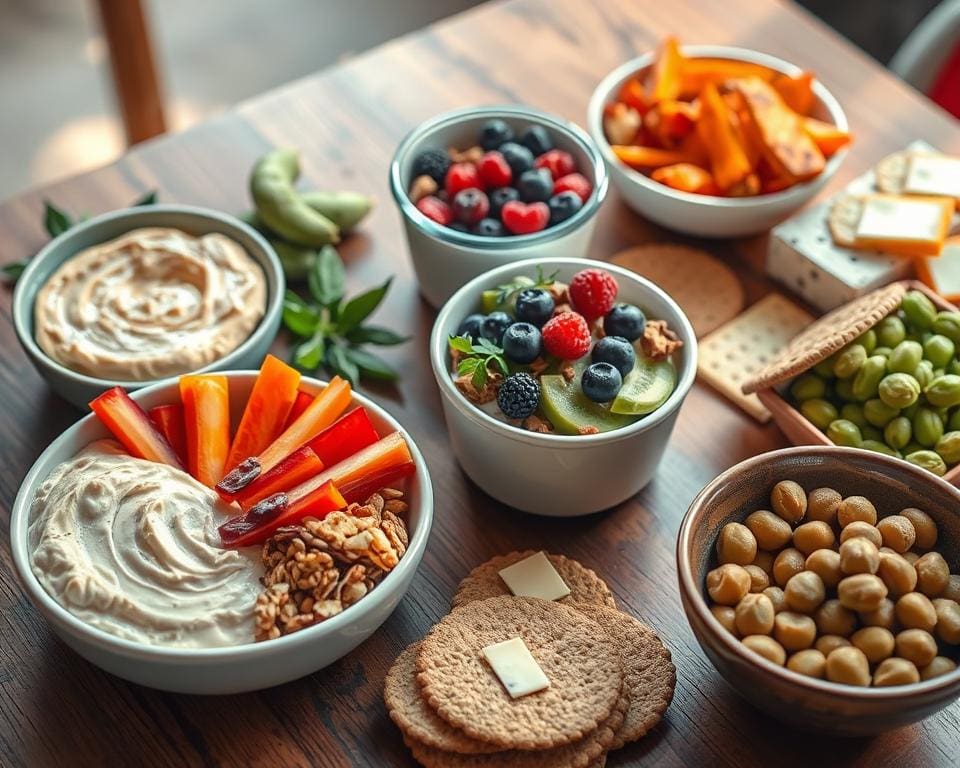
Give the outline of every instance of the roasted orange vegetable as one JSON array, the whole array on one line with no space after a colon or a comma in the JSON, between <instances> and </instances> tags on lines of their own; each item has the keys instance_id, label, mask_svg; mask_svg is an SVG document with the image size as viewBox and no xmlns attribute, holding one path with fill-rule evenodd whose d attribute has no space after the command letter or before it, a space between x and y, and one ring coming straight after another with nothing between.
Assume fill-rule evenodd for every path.
<instances>
[{"instance_id":1,"label":"roasted orange vegetable","mask_svg":"<svg viewBox=\"0 0 960 768\"><path fill-rule=\"evenodd\" d=\"M777 76L772 80L771 84L789 108L800 115L808 115L814 104L815 98L812 88L814 77L811 72L803 72L799 75L794 77L783 74Z\"/></svg>"},{"instance_id":2,"label":"roasted orange vegetable","mask_svg":"<svg viewBox=\"0 0 960 768\"><path fill-rule=\"evenodd\" d=\"M612 145L611 148L615 155L624 163L636 169L647 169L687 162L696 162L697 158L679 150L670 150L644 146L628 145Z\"/></svg>"},{"instance_id":3,"label":"roasted orange vegetable","mask_svg":"<svg viewBox=\"0 0 960 768\"><path fill-rule=\"evenodd\" d=\"M680 70L680 98L691 98L697 96L708 83L719 84L734 78L758 77L769 82L778 74L765 66L738 60L710 58L684 58Z\"/></svg>"},{"instance_id":4,"label":"roasted orange vegetable","mask_svg":"<svg viewBox=\"0 0 960 768\"><path fill-rule=\"evenodd\" d=\"M650 103L644 89L643 85L638 78L632 77L623 84L618 94L617 101L635 109L642 115L649 109Z\"/></svg>"},{"instance_id":5,"label":"roasted orange vegetable","mask_svg":"<svg viewBox=\"0 0 960 768\"><path fill-rule=\"evenodd\" d=\"M678 39L669 36L664 42L663 47L654 65L650 83L649 100L653 104L666 100L676 100L680 94L681 84L681 72L683 56L679 48Z\"/></svg>"},{"instance_id":6,"label":"roasted orange vegetable","mask_svg":"<svg viewBox=\"0 0 960 768\"><path fill-rule=\"evenodd\" d=\"M605 135L611 144L630 144L635 142L642 127L642 118L640 112L634 108L622 102L618 102L612 105L608 105L604 113L603 126Z\"/></svg>"},{"instance_id":7,"label":"roasted orange vegetable","mask_svg":"<svg viewBox=\"0 0 960 768\"><path fill-rule=\"evenodd\" d=\"M721 95L728 108L728 117L737 141L743 148L751 168L757 168L762 156L762 148L753 139L754 132L751 128L750 123L752 119L746 108L742 96L737 92L729 92Z\"/></svg>"},{"instance_id":8,"label":"roasted orange vegetable","mask_svg":"<svg viewBox=\"0 0 960 768\"><path fill-rule=\"evenodd\" d=\"M699 107L687 102L668 100L662 101L651 108L643 117L643 125L648 135L664 148L676 148L694 130L699 114Z\"/></svg>"},{"instance_id":9,"label":"roasted orange vegetable","mask_svg":"<svg viewBox=\"0 0 960 768\"><path fill-rule=\"evenodd\" d=\"M709 154L712 173L717 186L725 192L740 182L753 170L743 145L739 141L732 124L729 109L714 85L710 83L704 87L701 96L701 118L697 125L697 130Z\"/></svg>"},{"instance_id":10,"label":"roasted orange vegetable","mask_svg":"<svg viewBox=\"0 0 960 768\"><path fill-rule=\"evenodd\" d=\"M843 147L851 142L852 136L847 132L840 130L836 126L807 116L802 122L803 129L815 143L826 158L830 157Z\"/></svg>"},{"instance_id":11,"label":"roasted orange vegetable","mask_svg":"<svg viewBox=\"0 0 960 768\"><path fill-rule=\"evenodd\" d=\"M228 382L225 376L207 374L180 376L179 385L184 414L188 471L200 482L212 488L220 481L224 474L226 461L230 446L230 419Z\"/></svg>"},{"instance_id":12,"label":"roasted orange vegetable","mask_svg":"<svg viewBox=\"0 0 960 768\"><path fill-rule=\"evenodd\" d=\"M677 190L691 193L711 195L718 195L720 191L711 174L706 170L696 165L689 163L680 163L666 166L655 169L651 174L652 179Z\"/></svg>"}]
</instances>

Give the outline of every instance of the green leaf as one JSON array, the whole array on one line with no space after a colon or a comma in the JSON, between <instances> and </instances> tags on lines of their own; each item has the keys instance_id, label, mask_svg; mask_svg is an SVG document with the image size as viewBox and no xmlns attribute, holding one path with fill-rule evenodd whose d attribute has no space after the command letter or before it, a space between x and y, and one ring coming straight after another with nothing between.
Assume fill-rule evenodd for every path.
<instances>
[{"instance_id":1,"label":"green leaf","mask_svg":"<svg viewBox=\"0 0 960 768\"><path fill-rule=\"evenodd\" d=\"M341 311L337 323L339 333L345 335L358 326L378 307L389 289L393 278L389 277L381 286L370 290L348 301Z\"/></svg>"},{"instance_id":2,"label":"green leaf","mask_svg":"<svg viewBox=\"0 0 960 768\"><path fill-rule=\"evenodd\" d=\"M468 336L450 336L449 341L449 345L450 349L459 352L463 354L470 355L474 353L473 343Z\"/></svg>"},{"instance_id":3,"label":"green leaf","mask_svg":"<svg viewBox=\"0 0 960 768\"><path fill-rule=\"evenodd\" d=\"M56 237L69 229L73 224L71 218L63 211L55 206L50 201L45 201L44 225L48 234L52 237Z\"/></svg>"},{"instance_id":4,"label":"green leaf","mask_svg":"<svg viewBox=\"0 0 960 768\"><path fill-rule=\"evenodd\" d=\"M153 205L157 202L157 190L151 190L138 197L131 205L131 207L135 207Z\"/></svg>"},{"instance_id":5,"label":"green leaf","mask_svg":"<svg viewBox=\"0 0 960 768\"><path fill-rule=\"evenodd\" d=\"M6 264L0 267L0 272L6 281L14 284L19 279L28 264L28 260L21 260L23 261L14 262Z\"/></svg>"},{"instance_id":6,"label":"green leaf","mask_svg":"<svg viewBox=\"0 0 960 768\"><path fill-rule=\"evenodd\" d=\"M492 363L499 367L504 376L510 375L507 367L505 359L499 355L491 355L485 359L485 367L493 367Z\"/></svg>"},{"instance_id":7,"label":"green leaf","mask_svg":"<svg viewBox=\"0 0 960 768\"><path fill-rule=\"evenodd\" d=\"M368 325L355 328L346 334L346 338L351 342L358 344L368 343L380 346L390 346L400 344L410 340L411 336L403 336L383 327Z\"/></svg>"},{"instance_id":8,"label":"green leaf","mask_svg":"<svg viewBox=\"0 0 960 768\"><path fill-rule=\"evenodd\" d=\"M294 349L293 362L297 367L307 371L313 371L317 369L323 361L325 349L325 333L320 326L309 339L299 345Z\"/></svg>"},{"instance_id":9,"label":"green leaf","mask_svg":"<svg viewBox=\"0 0 960 768\"><path fill-rule=\"evenodd\" d=\"M314 334L320 321L320 316L317 310L308 304L293 291L287 290L284 295L283 308L283 321L285 326L297 336L308 337Z\"/></svg>"},{"instance_id":10,"label":"green leaf","mask_svg":"<svg viewBox=\"0 0 960 768\"><path fill-rule=\"evenodd\" d=\"M472 383L475 389L479 391L483 389L486 385L488 374L487 369L485 364L481 363L475 367L472 377Z\"/></svg>"},{"instance_id":11,"label":"green leaf","mask_svg":"<svg viewBox=\"0 0 960 768\"><path fill-rule=\"evenodd\" d=\"M362 349L355 347L343 347L343 353L349 361L356 365L361 375L384 381L396 381L399 377L398 372L390 365L379 357Z\"/></svg>"},{"instance_id":12,"label":"green leaf","mask_svg":"<svg viewBox=\"0 0 960 768\"><path fill-rule=\"evenodd\" d=\"M359 367L347 356L345 348L336 344L329 346L327 357L327 362L333 371L349 381L352 386L356 386L359 378Z\"/></svg>"},{"instance_id":13,"label":"green leaf","mask_svg":"<svg viewBox=\"0 0 960 768\"><path fill-rule=\"evenodd\" d=\"M498 355L503 353L502 348L494 344L486 338L482 337L474 344L474 351L478 353L489 355Z\"/></svg>"},{"instance_id":14,"label":"green leaf","mask_svg":"<svg viewBox=\"0 0 960 768\"><path fill-rule=\"evenodd\" d=\"M343 263L334 246L327 245L320 249L313 267L308 274L308 287L313 298L322 306L332 306L338 304L343 297L344 292L345 272Z\"/></svg>"},{"instance_id":15,"label":"green leaf","mask_svg":"<svg viewBox=\"0 0 960 768\"><path fill-rule=\"evenodd\" d=\"M477 366L482 364L482 361L478 358L468 358L461 360L458 364L458 374L462 376L465 375L471 375L474 373Z\"/></svg>"}]
</instances>

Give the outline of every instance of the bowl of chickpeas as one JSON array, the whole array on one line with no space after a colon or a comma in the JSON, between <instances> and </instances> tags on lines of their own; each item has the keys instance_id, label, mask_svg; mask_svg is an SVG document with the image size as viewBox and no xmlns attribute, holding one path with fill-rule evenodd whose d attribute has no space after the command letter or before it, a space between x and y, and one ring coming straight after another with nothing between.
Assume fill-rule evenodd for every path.
<instances>
[{"instance_id":1,"label":"bowl of chickpeas","mask_svg":"<svg viewBox=\"0 0 960 768\"><path fill-rule=\"evenodd\" d=\"M921 720L960 698L960 491L920 467L880 454L854 448L803 446L758 455L731 468L707 485L692 503L682 523L677 544L679 587L687 619L704 652L727 681L751 702L790 725L840 735L872 735Z\"/></svg>"}]
</instances>

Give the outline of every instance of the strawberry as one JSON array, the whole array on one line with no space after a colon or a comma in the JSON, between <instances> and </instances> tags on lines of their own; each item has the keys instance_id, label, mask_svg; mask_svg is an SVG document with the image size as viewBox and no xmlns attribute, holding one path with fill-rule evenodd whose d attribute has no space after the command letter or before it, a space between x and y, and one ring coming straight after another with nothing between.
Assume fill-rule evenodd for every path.
<instances>
[{"instance_id":1,"label":"strawberry","mask_svg":"<svg viewBox=\"0 0 960 768\"><path fill-rule=\"evenodd\" d=\"M513 177L512 170L503 155L498 151L491 151L484 154L477 166L478 173L486 188L495 189L509 185Z\"/></svg>"},{"instance_id":2,"label":"strawberry","mask_svg":"<svg viewBox=\"0 0 960 768\"><path fill-rule=\"evenodd\" d=\"M580 173L569 173L556 180L552 194L556 195L565 191L573 191L580 197L583 202L586 202L592 191L592 186L589 180Z\"/></svg>"},{"instance_id":3,"label":"strawberry","mask_svg":"<svg viewBox=\"0 0 960 768\"><path fill-rule=\"evenodd\" d=\"M585 318L576 312L564 312L553 317L545 323L541 331L544 348L548 354L564 360L576 360L585 355L589 351L591 343L591 331Z\"/></svg>"},{"instance_id":4,"label":"strawberry","mask_svg":"<svg viewBox=\"0 0 960 768\"><path fill-rule=\"evenodd\" d=\"M502 206L501 219L505 228L512 234L517 235L530 234L543 230L549 222L550 212L546 203L536 202L528 204L518 201L509 201Z\"/></svg>"},{"instance_id":5,"label":"strawberry","mask_svg":"<svg viewBox=\"0 0 960 768\"><path fill-rule=\"evenodd\" d=\"M576 164L574 159L571 154L565 151L557 149L552 149L537 157L534 163L534 168L547 168L551 173L553 179L555 180L572 173L576 171Z\"/></svg>"},{"instance_id":6,"label":"strawberry","mask_svg":"<svg viewBox=\"0 0 960 768\"><path fill-rule=\"evenodd\" d=\"M573 307L589 321L594 320L607 314L615 304L618 288L616 280L606 271L599 269L586 269L577 273L572 279L569 286L569 293Z\"/></svg>"},{"instance_id":7,"label":"strawberry","mask_svg":"<svg viewBox=\"0 0 960 768\"><path fill-rule=\"evenodd\" d=\"M427 217L440 225L447 226L453 221L453 212L451 206L434 195L429 195L418 200L416 204L416 208Z\"/></svg>"}]
</instances>

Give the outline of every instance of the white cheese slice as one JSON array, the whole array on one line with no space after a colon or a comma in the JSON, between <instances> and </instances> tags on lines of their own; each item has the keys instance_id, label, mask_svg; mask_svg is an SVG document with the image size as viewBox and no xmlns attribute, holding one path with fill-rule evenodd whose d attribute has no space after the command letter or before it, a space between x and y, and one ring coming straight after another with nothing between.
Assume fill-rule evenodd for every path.
<instances>
[{"instance_id":1,"label":"white cheese slice","mask_svg":"<svg viewBox=\"0 0 960 768\"><path fill-rule=\"evenodd\" d=\"M960 199L960 159L943 155L925 154L914 154L910 156L904 188L907 193L927 195L940 195Z\"/></svg>"},{"instance_id":2,"label":"white cheese slice","mask_svg":"<svg viewBox=\"0 0 960 768\"><path fill-rule=\"evenodd\" d=\"M545 554L541 551L499 571L500 576L514 595L524 597L533 597L549 600L556 600L571 594L569 589Z\"/></svg>"},{"instance_id":3,"label":"white cheese slice","mask_svg":"<svg viewBox=\"0 0 960 768\"><path fill-rule=\"evenodd\" d=\"M943 226L943 207L934 201L875 196L866 198L860 220L857 226L856 235L858 239L909 241L929 242L942 238Z\"/></svg>"},{"instance_id":4,"label":"white cheese slice","mask_svg":"<svg viewBox=\"0 0 960 768\"><path fill-rule=\"evenodd\" d=\"M518 698L547 688L551 683L520 637L516 637L509 640L485 647L482 652L487 661L511 697Z\"/></svg>"},{"instance_id":5,"label":"white cheese slice","mask_svg":"<svg viewBox=\"0 0 960 768\"><path fill-rule=\"evenodd\" d=\"M944 244L939 257L919 259L916 264L919 277L938 294L950 301L960 300L960 237L947 239Z\"/></svg>"}]
</instances>

